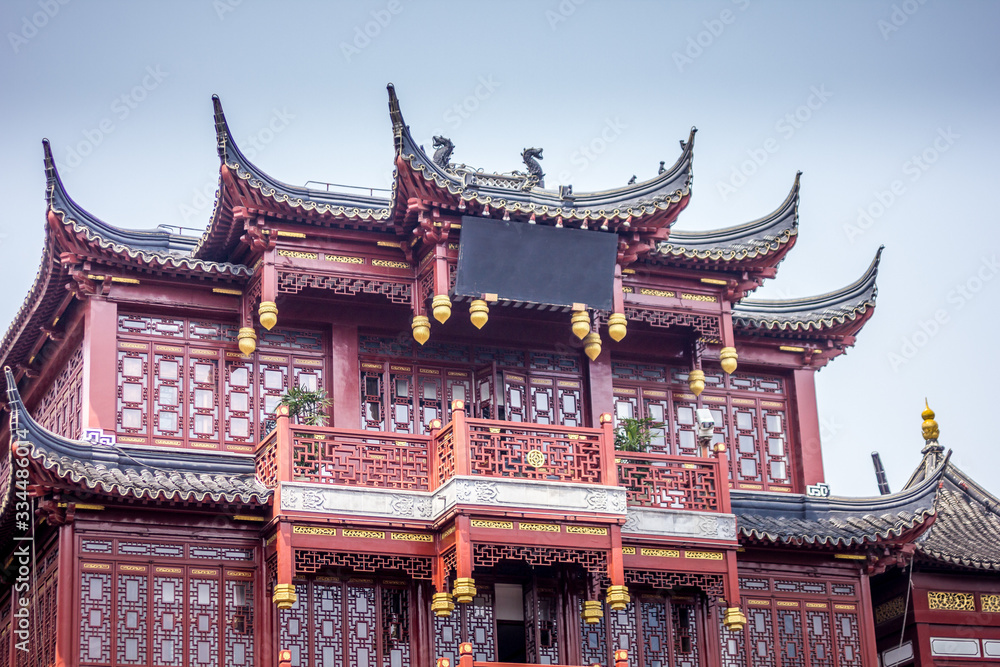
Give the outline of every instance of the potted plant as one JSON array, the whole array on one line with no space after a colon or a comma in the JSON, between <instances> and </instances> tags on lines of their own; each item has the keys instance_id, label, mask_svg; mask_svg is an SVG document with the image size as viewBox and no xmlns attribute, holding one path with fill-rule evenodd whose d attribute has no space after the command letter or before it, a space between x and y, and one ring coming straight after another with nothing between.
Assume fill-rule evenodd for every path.
<instances>
[{"instance_id":1,"label":"potted plant","mask_svg":"<svg viewBox=\"0 0 1000 667\"><path fill-rule=\"evenodd\" d=\"M642 419L630 418L621 419L614 432L615 438L614 442L616 451L645 452L651 443L652 435L651 431L663 428L664 424L647 417Z\"/></svg>"},{"instance_id":2,"label":"potted plant","mask_svg":"<svg viewBox=\"0 0 1000 667\"><path fill-rule=\"evenodd\" d=\"M324 390L313 391L302 387L290 387L280 399L279 405L287 406L289 410L289 415L296 424L315 426L325 426L328 420L327 410L332 402Z\"/></svg>"}]
</instances>

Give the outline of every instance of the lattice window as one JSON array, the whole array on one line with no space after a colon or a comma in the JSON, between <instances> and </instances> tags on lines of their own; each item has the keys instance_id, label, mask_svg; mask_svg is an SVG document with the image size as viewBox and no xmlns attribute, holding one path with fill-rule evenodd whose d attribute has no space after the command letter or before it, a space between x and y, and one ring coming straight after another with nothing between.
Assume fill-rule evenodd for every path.
<instances>
[{"instance_id":1,"label":"lattice window","mask_svg":"<svg viewBox=\"0 0 1000 667\"><path fill-rule=\"evenodd\" d=\"M841 667L862 667L860 634L858 616L852 613L835 613L835 622L838 628L836 633L838 654L838 662Z\"/></svg>"},{"instance_id":2,"label":"lattice window","mask_svg":"<svg viewBox=\"0 0 1000 667\"><path fill-rule=\"evenodd\" d=\"M402 433L414 432L414 390L413 369L408 366L390 364L389 385L390 396L389 401L389 430L393 432Z\"/></svg>"},{"instance_id":3,"label":"lattice window","mask_svg":"<svg viewBox=\"0 0 1000 667\"><path fill-rule=\"evenodd\" d=\"M349 664L360 667L368 665L373 667L378 664L378 623L376 603L376 592L374 586L351 582L347 587L346 595L347 603L347 620L346 629L348 652L347 659Z\"/></svg>"},{"instance_id":4,"label":"lattice window","mask_svg":"<svg viewBox=\"0 0 1000 667\"><path fill-rule=\"evenodd\" d=\"M181 568L161 567L154 566L153 587L153 657L153 664L162 667L180 667L184 660L184 630L183 625L184 603L184 578L169 571L181 570ZM164 570L168 571L161 574L157 573Z\"/></svg>"},{"instance_id":5,"label":"lattice window","mask_svg":"<svg viewBox=\"0 0 1000 667\"><path fill-rule=\"evenodd\" d=\"M388 587L383 585L381 591L382 613L381 617L382 655L382 667L399 667L410 664L411 659L410 636L410 609L409 590L405 588Z\"/></svg>"},{"instance_id":6,"label":"lattice window","mask_svg":"<svg viewBox=\"0 0 1000 667\"><path fill-rule=\"evenodd\" d=\"M830 617L828 612L808 612L806 616L808 631L808 638L810 646L810 667L832 667L834 663L834 656Z\"/></svg>"},{"instance_id":7,"label":"lattice window","mask_svg":"<svg viewBox=\"0 0 1000 667\"><path fill-rule=\"evenodd\" d=\"M112 603L112 575L108 572L92 572L84 570L81 574L80 612L80 651L79 655L81 664L107 664L111 659L112 624L113 620Z\"/></svg>"},{"instance_id":8,"label":"lattice window","mask_svg":"<svg viewBox=\"0 0 1000 667\"><path fill-rule=\"evenodd\" d=\"M189 581L188 614L187 624L189 641L188 662L192 667L219 667L219 615L220 607L218 574L216 570L192 570Z\"/></svg>"},{"instance_id":9,"label":"lattice window","mask_svg":"<svg viewBox=\"0 0 1000 667\"><path fill-rule=\"evenodd\" d=\"M590 666L597 665L605 667L609 664L609 658L611 651L608 647L607 615L605 615L597 624L588 624L581 622L581 655L583 664ZM579 612L582 617L584 601L581 597L579 601Z\"/></svg>"},{"instance_id":10,"label":"lattice window","mask_svg":"<svg viewBox=\"0 0 1000 667\"><path fill-rule=\"evenodd\" d=\"M236 451L247 451L258 435L265 419L269 419L290 382L312 389L324 389L325 373L324 341L321 332L284 329L259 332L258 352L247 358L235 349L236 327L230 324L123 314L119 318L118 441L165 446L189 445L204 448L227 447Z\"/></svg>"},{"instance_id":11,"label":"lattice window","mask_svg":"<svg viewBox=\"0 0 1000 667\"><path fill-rule=\"evenodd\" d=\"M311 586L313 620L311 624L313 631L313 659L315 665L325 667L344 667L343 634L343 584L322 582L317 580Z\"/></svg>"},{"instance_id":12,"label":"lattice window","mask_svg":"<svg viewBox=\"0 0 1000 667\"><path fill-rule=\"evenodd\" d=\"M419 368L416 377L416 390L418 406L417 421L417 432L425 435L428 431L428 424L435 419L442 419L444 412L443 400L444 396L442 369L424 368Z\"/></svg>"},{"instance_id":13,"label":"lattice window","mask_svg":"<svg viewBox=\"0 0 1000 667\"><path fill-rule=\"evenodd\" d=\"M278 611L280 629L281 649L290 651L292 667L305 667L309 665L309 640L310 630L313 626L309 619L309 610L314 604L312 600L312 587L305 584L297 584L296 591L297 596L295 602L290 609Z\"/></svg>"},{"instance_id":14,"label":"lattice window","mask_svg":"<svg viewBox=\"0 0 1000 667\"><path fill-rule=\"evenodd\" d=\"M252 577L247 577L243 580L225 580L225 640L223 664L227 667L238 667L244 665L255 665L253 633L254 621L254 602Z\"/></svg>"},{"instance_id":15,"label":"lattice window","mask_svg":"<svg viewBox=\"0 0 1000 667\"><path fill-rule=\"evenodd\" d=\"M639 626L636 619L636 607L638 602L634 599L626 605L626 609L621 611L613 611L605 607L605 617L609 625L611 650L623 649L628 651L630 656L638 656L640 641Z\"/></svg>"},{"instance_id":16,"label":"lattice window","mask_svg":"<svg viewBox=\"0 0 1000 667\"><path fill-rule=\"evenodd\" d=\"M147 574L129 575L120 572L129 567L145 570L145 566L120 566L118 578L117 605L117 661L119 665L134 665L145 664L147 659Z\"/></svg>"},{"instance_id":17,"label":"lattice window","mask_svg":"<svg viewBox=\"0 0 1000 667\"><path fill-rule=\"evenodd\" d=\"M45 428L64 437L79 438L82 432L82 385L83 349L81 345L71 354L59 375L51 384L33 411L40 425Z\"/></svg>"},{"instance_id":18,"label":"lattice window","mask_svg":"<svg viewBox=\"0 0 1000 667\"><path fill-rule=\"evenodd\" d=\"M772 625L772 613L770 609L760 608L749 608L746 613L747 618L748 646L752 664L756 667L775 667L773 630Z\"/></svg>"},{"instance_id":19,"label":"lattice window","mask_svg":"<svg viewBox=\"0 0 1000 667\"><path fill-rule=\"evenodd\" d=\"M801 624L801 613L797 610L785 610L778 608L776 621L778 637L777 647L782 667L806 667L805 655L803 645L803 638Z\"/></svg>"},{"instance_id":20,"label":"lattice window","mask_svg":"<svg viewBox=\"0 0 1000 667\"><path fill-rule=\"evenodd\" d=\"M670 637L668 613L666 601L662 599L645 596L641 596L640 601L640 623L643 642L642 646L644 663L652 667L666 667L671 664L669 655Z\"/></svg>"},{"instance_id":21,"label":"lattice window","mask_svg":"<svg viewBox=\"0 0 1000 667\"><path fill-rule=\"evenodd\" d=\"M693 604L686 604L676 600L671 600L671 615L673 635L673 643L674 663L675 667L696 667L700 665L701 644L698 640L697 607Z\"/></svg>"},{"instance_id":22,"label":"lattice window","mask_svg":"<svg viewBox=\"0 0 1000 667\"><path fill-rule=\"evenodd\" d=\"M370 362L363 362L361 378L362 398L362 422L365 429L373 431L385 431L385 417L382 363L375 364ZM366 369L366 363L369 368L373 366L379 369L376 371Z\"/></svg>"}]
</instances>

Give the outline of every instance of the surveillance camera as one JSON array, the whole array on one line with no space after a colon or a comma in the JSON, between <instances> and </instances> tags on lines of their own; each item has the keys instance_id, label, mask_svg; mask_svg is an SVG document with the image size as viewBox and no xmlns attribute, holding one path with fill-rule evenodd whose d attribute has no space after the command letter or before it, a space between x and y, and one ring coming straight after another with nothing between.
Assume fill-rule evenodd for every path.
<instances>
[{"instance_id":1,"label":"surveillance camera","mask_svg":"<svg viewBox=\"0 0 1000 667\"><path fill-rule=\"evenodd\" d=\"M714 433L715 421L710 409L704 408L696 409L696 417L698 429L698 437L704 439L711 439Z\"/></svg>"}]
</instances>

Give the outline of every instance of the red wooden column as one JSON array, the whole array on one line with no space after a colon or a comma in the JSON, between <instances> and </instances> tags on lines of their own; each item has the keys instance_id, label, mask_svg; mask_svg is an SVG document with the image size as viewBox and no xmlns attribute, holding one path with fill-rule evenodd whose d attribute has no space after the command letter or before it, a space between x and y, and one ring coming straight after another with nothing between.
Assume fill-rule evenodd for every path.
<instances>
[{"instance_id":1,"label":"red wooden column","mask_svg":"<svg viewBox=\"0 0 1000 667\"><path fill-rule=\"evenodd\" d=\"M793 371L794 396L793 409L800 436L800 464L802 488L796 490L803 493L806 486L822 483L824 479L820 432L815 384L815 369L808 368Z\"/></svg>"},{"instance_id":2,"label":"red wooden column","mask_svg":"<svg viewBox=\"0 0 1000 667\"><path fill-rule=\"evenodd\" d=\"M863 658L864 664L879 665L877 643L877 638L874 631L874 615L870 587L870 576L863 570L860 574L861 592L861 608L859 616L859 630L861 635Z\"/></svg>"},{"instance_id":3,"label":"red wooden column","mask_svg":"<svg viewBox=\"0 0 1000 667\"><path fill-rule=\"evenodd\" d=\"M117 304L98 297L91 297L85 302L83 352L83 428L100 429L113 433L116 429L117 365ZM82 434L73 434L76 438Z\"/></svg>"},{"instance_id":4,"label":"red wooden column","mask_svg":"<svg viewBox=\"0 0 1000 667\"><path fill-rule=\"evenodd\" d=\"M76 561L74 531L74 524L70 521L59 526L58 546L57 605L56 650L55 663L56 667L72 667L75 663L75 640L79 632L76 620L76 611L78 607L74 603L74 595L76 580Z\"/></svg>"},{"instance_id":5,"label":"red wooden column","mask_svg":"<svg viewBox=\"0 0 1000 667\"><path fill-rule=\"evenodd\" d=\"M600 415L611 410L614 404L610 345L605 345L595 361L584 358L587 365L587 377L589 388L589 413L592 427L599 427Z\"/></svg>"},{"instance_id":6,"label":"red wooden column","mask_svg":"<svg viewBox=\"0 0 1000 667\"><path fill-rule=\"evenodd\" d=\"M291 542L292 536L292 524L279 518L276 535L277 581L274 587L272 599L279 609L290 609L297 599L293 582L294 570L294 556ZM293 480L293 446L290 425L288 406L279 406L276 412L277 421L276 428L277 447L276 456L276 476L277 482L274 494L274 503L273 512L276 517L281 515L281 504L282 482L289 482Z\"/></svg>"},{"instance_id":7,"label":"red wooden column","mask_svg":"<svg viewBox=\"0 0 1000 667\"><path fill-rule=\"evenodd\" d=\"M361 429L361 392L359 388L360 369L359 364L359 345L358 328L354 325L332 325L330 342L331 364L330 382L332 403L331 410L332 414L331 425L336 428Z\"/></svg>"},{"instance_id":8,"label":"red wooden column","mask_svg":"<svg viewBox=\"0 0 1000 667\"><path fill-rule=\"evenodd\" d=\"M617 467L615 456L614 431L613 416L609 413L605 412L600 415L600 421L602 432L601 452L602 466L602 471L601 480L602 484L612 486L618 486Z\"/></svg>"},{"instance_id":9,"label":"red wooden column","mask_svg":"<svg viewBox=\"0 0 1000 667\"><path fill-rule=\"evenodd\" d=\"M455 399L452 403L452 445L454 449L455 465L455 475L471 475L471 460L472 456L466 416L465 401Z\"/></svg>"},{"instance_id":10,"label":"red wooden column","mask_svg":"<svg viewBox=\"0 0 1000 667\"><path fill-rule=\"evenodd\" d=\"M453 591L455 602L463 604L471 603L477 592L474 579L472 577L473 565L473 547L471 539L471 522L469 517L465 515L458 515L455 520L456 552L456 578L454 582Z\"/></svg>"},{"instance_id":11,"label":"red wooden column","mask_svg":"<svg viewBox=\"0 0 1000 667\"><path fill-rule=\"evenodd\" d=\"M626 606L631 600L624 578L624 561L622 549L621 527L613 524L609 529L611 544L608 565L608 574L610 581L606 596L606 602L614 612L624 610Z\"/></svg>"}]
</instances>

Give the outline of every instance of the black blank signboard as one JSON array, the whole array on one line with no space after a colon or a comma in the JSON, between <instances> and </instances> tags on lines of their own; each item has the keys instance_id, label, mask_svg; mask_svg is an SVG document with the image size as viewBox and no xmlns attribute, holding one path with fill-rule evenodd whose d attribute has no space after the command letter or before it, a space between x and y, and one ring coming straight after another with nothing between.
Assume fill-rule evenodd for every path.
<instances>
[{"instance_id":1,"label":"black blank signboard","mask_svg":"<svg viewBox=\"0 0 1000 667\"><path fill-rule=\"evenodd\" d=\"M612 295L618 234L534 225L521 222L509 222L465 216L462 220L455 295L477 298L484 294L495 293L501 299L559 306L570 306L575 303L582 303L593 309L610 311L613 307Z\"/></svg>"}]
</instances>

